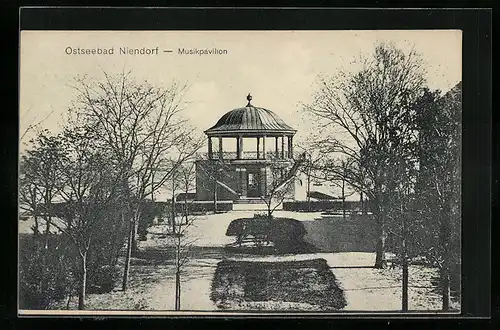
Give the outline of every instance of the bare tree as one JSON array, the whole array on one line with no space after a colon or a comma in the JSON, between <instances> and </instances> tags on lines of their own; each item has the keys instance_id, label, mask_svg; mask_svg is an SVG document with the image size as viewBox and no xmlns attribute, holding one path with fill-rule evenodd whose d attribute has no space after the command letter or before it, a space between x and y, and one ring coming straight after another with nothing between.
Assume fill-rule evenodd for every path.
<instances>
[{"instance_id":1,"label":"bare tree","mask_svg":"<svg viewBox=\"0 0 500 330\"><path fill-rule=\"evenodd\" d=\"M194 136L181 115L183 107L182 97L186 87L174 83L168 88L154 87L146 81L138 82L132 78L130 72L112 76L104 72L102 80L90 80L86 78L78 78L74 87L79 94L72 111L76 119L94 127L95 131L99 133L103 141L103 147L111 156L112 162L120 174L123 218L130 223L122 288L127 289L130 260L133 251L138 249L136 236L142 201L163 185L171 176L176 167L197 152L201 140Z\"/></svg>"},{"instance_id":2,"label":"bare tree","mask_svg":"<svg viewBox=\"0 0 500 330\"><path fill-rule=\"evenodd\" d=\"M316 142L309 142L306 147L301 147L305 150L306 156L300 171L305 174L307 182L307 201L310 202L310 196L311 190L310 186L312 181L320 183L328 183L340 189L340 198L342 202L343 217L345 220L346 212L346 198L353 195L356 191L352 189L349 184L349 174L351 170L352 162L349 158L345 158L340 155L338 159L333 159L322 153L316 148Z\"/></svg>"},{"instance_id":3,"label":"bare tree","mask_svg":"<svg viewBox=\"0 0 500 330\"><path fill-rule=\"evenodd\" d=\"M187 222L179 223L181 222L175 222L168 233L169 240L174 247L175 258L174 256L175 264L175 310L181 310L182 277L186 265L189 261L191 256L191 249L196 239L189 237L188 232L189 229L192 225L195 219L193 216L188 216Z\"/></svg>"},{"instance_id":4,"label":"bare tree","mask_svg":"<svg viewBox=\"0 0 500 330\"><path fill-rule=\"evenodd\" d=\"M303 163L305 163L306 158L306 154L303 153L294 161L292 166L279 165L275 165L270 168L271 173L270 178L271 179L266 188L265 196L261 196L261 198L267 206L267 215L270 220L272 218L272 214L283 202L289 194L290 185L294 183L297 178L297 174Z\"/></svg>"},{"instance_id":5,"label":"bare tree","mask_svg":"<svg viewBox=\"0 0 500 330\"><path fill-rule=\"evenodd\" d=\"M208 179L200 178L197 183L199 189L204 189L211 190L212 196L213 205L214 213L218 213L218 202L220 198L219 193L221 187L226 190L231 192L233 194L237 195L237 192L230 188L224 181L224 177L228 175L231 171L229 165L223 159L215 158L210 159L204 159L200 162L198 167L199 173Z\"/></svg>"},{"instance_id":6,"label":"bare tree","mask_svg":"<svg viewBox=\"0 0 500 330\"><path fill-rule=\"evenodd\" d=\"M391 162L395 153L406 153L404 146L416 139L411 103L419 96L425 82L422 62L416 51L404 52L392 45L380 43L376 45L373 56L362 59L360 70L353 72L342 72L332 77L322 79L320 88L311 104L304 107L320 125L318 129L324 133L322 138L316 143L316 148L333 159L342 154L353 164L345 175L351 186L368 197L378 229L375 268L382 268L386 266L385 252L386 224L389 197L398 178L392 178L387 170L392 166Z\"/></svg>"},{"instance_id":7,"label":"bare tree","mask_svg":"<svg viewBox=\"0 0 500 330\"><path fill-rule=\"evenodd\" d=\"M352 163L350 159L341 158L332 164L328 166L320 165L323 171L326 178L328 178L328 181L340 189L340 196L342 204L341 204L343 219L347 218L346 217L346 198L353 195L356 192L349 187L349 173L351 170Z\"/></svg>"},{"instance_id":8,"label":"bare tree","mask_svg":"<svg viewBox=\"0 0 500 330\"><path fill-rule=\"evenodd\" d=\"M174 304L175 310L181 310L181 294L182 288L181 277L184 271L185 266L188 262L190 257L191 248L196 239L190 238L188 234L188 229L192 226L195 219L189 212L187 198L182 203L184 207L180 217L177 214L177 201L175 197L178 191L187 191L187 187L191 187L194 176L194 168L193 164L186 164L178 167L172 175L168 184L172 194L170 209L162 213L169 221L162 221L165 225L165 232L167 239L167 246L173 248L175 273L175 295Z\"/></svg>"},{"instance_id":9,"label":"bare tree","mask_svg":"<svg viewBox=\"0 0 500 330\"><path fill-rule=\"evenodd\" d=\"M62 144L58 138L50 135L48 131L42 130L31 140L20 160L19 187L18 193L20 209L35 221L32 227L33 235L22 239L31 243L31 251L24 250L22 257L20 254L20 296L24 300L23 304L31 301L32 306L44 308L52 298L57 299L59 295L70 291L66 284L72 280L64 274L71 265L71 259L64 244L54 237L57 230L54 224L55 220L53 204L58 199L58 195L62 187L61 173L57 163L64 151ZM59 262L54 264L55 259Z\"/></svg>"},{"instance_id":10,"label":"bare tree","mask_svg":"<svg viewBox=\"0 0 500 330\"><path fill-rule=\"evenodd\" d=\"M46 116L39 120L37 120L38 116L35 116L35 117L23 132L20 136L20 141L21 141L25 138L27 134L35 130L41 126L54 112L54 110L51 110ZM21 122L25 117L25 116L31 113L32 109L27 110L21 119Z\"/></svg>"},{"instance_id":11,"label":"bare tree","mask_svg":"<svg viewBox=\"0 0 500 330\"><path fill-rule=\"evenodd\" d=\"M417 226L415 205L415 186L417 174L417 160L400 158L399 161L395 160L391 163L398 165L392 167L393 175L403 178L394 187L393 194L390 195L389 205L391 205L391 209L387 212L387 229L392 238L392 245L397 258L393 262L393 266L401 266L402 270L402 296L401 304L403 313L408 311L408 303L409 297L408 293L409 283L409 265L415 257L419 257L419 251L415 245L415 235Z\"/></svg>"},{"instance_id":12,"label":"bare tree","mask_svg":"<svg viewBox=\"0 0 500 330\"><path fill-rule=\"evenodd\" d=\"M448 311L450 307L450 277L452 273L452 268L460 264L460 224L461 172L460 162L461 150L460 146L461 138L461 83L441 97L439 91L433 92L426 90L415 106L420 109L418 122L419 136L418 154L420 163L416 192L419 202L420 216L415 218L420 231L414 235L420 252L432 266L438 267L440 274L440 285L442 296L442 311Z\"/></svg>"},{"instance_id":13,"label":"bare tree","mask_svg":"<svg viewBox=\"0 0 500 330\"><path fill-rule=\"evenodd\" d=\"M64 154L61 158L54 160L59 169L64 185L59 194L65 200L65 211L59 222L53 224L73 242L77 255L79 276L78 277L79 288L78 293L78 309L84 309L87 285L89 253L94 249L97 236L103 230L104 222L109 214L111 209L115 207L116 193L119 182L119 177L111 166L106 154L97 147L95 132L76 128L66 129L61 137L64 149Z\"/></svg>"},{"instance_id":14,"label":"bare tree","mask_svg":"<svg viewBox=\"0 0 500 330\"><path fill-rule=\"evenodd\" d=\"M311 210L311 182L324 182L326 181L320 167L320 164L324 156L316 151L318 150L313 148L308 147L313 143L309 142L304 145L297 145L296 148L300 150L305 154L305 158L302 164L299 168L299 172L305 175L306 195L306 200L308 203L308 209ZM301 185L304 184L301 180Z\"/></svg>"},{"instance_id":15,"label":"bare tree","mask_svg":"<svg viewBox=\"0 0 500 330\"><path fill-rule=\"evenodd\" d=\"M62 187L61 174L57 162L60 158L63 152L63 147L60 140L56 137L52 136L45 130L39 132L35 138L31 142L31 148L21 157L20 166L21 170L20 177L20 181L19 200L21 208L27 211L33 216L35 223L33 229L36 238L40 232L40 219L45 223L44 235L45 239L45 249L48 249L48 241L51 228L53 215L52 204L57 196Z\"/></svg>"},{"instance_id":16,"label":"bare tree","mask_svg":"<svg viewBox=\"0 0 500 330\"><path fill-rule=\"evenodd\" d=\"M196 178L195 163L191 161L184 164L180 166L178 172L178 176L179 184L181 189L184 194L183 207L183 216L185 224L187 224L189 220L190 211L190 207L194 200L188 200L188 194L195 188Z\"/></svg>"}]
</instances>

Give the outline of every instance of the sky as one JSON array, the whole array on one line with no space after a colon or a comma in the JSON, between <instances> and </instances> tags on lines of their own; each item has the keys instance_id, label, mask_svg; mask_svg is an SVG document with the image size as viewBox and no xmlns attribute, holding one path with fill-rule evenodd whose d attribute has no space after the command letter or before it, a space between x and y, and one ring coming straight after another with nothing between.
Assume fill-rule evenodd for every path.
<instances>
[{"instance_id":1,"label":"sky","mask_svg":"<svg viewBox=\"0 0 500 330\"><path fill-rule=\"evenodd\" d=\"M358 56L371 54L377 41L392 42L405 51L413 47L421 54L426 64L428 86L433 89L448 90L461 80L461 30L389 31L371 31L122 31L21 31L20 90L20 129L21 135L29 125L46 118L40 126L54 132L58 131L62 122L61 117L67 110L75 96L75 91L71 86L74 76L81 75L102 78L102 71L113 74L131 70L133 76L156 85L167 87L174 81L187 85L188 89L184 97L186 104L185 115L200 133L215 124L223 114L235 108L245 106L247 93L251 93L253 97L252 104L272 110L288 124L298 130L297 139L304 138L312 128L300 116L301 104L311 102L319 75L335 74L340 68L349 69L350 62ZM77 48L115 48L115 55L69 55L65 53L68 47ZM178 55L178 48L215 48L228 50L226 55ZM118 55L119 47L141 48L159 48L159 55ZM25 135L24 142L33 136L31 132ZM173 50L167 54L161 50Z\"/></svg>"}]
</instances>

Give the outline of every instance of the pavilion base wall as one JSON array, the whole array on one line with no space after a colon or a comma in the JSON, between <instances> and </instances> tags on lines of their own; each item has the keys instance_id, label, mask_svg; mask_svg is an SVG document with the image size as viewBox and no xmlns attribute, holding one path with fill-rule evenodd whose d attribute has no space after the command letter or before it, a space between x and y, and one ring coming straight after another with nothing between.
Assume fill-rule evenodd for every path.
<instances>
[{"instance_id":1,"label":"pavilion base wall","mask_svg":"<svg viewBox=\"0 0 500 330\"><path fill-rule=\"evenodd\" d=\"M218 169L223 168L219 171L218 180L225 184L233 190L237 192L240 190L238 183L239 183L239 173L231 166L217 164L213 161L209 160L198 160L196 163L196 200L207 201L213 201L214 198L215 174ZM217 200L234 200L239 197L219 185L217 185Z\"/></svg>"},{"instance_id":2,"label":"pavilion base wall","mask_svg":"<svg viewBox=\"0 0 500 330\"><path fill-rule=\"evenodd\" d=\"M260 187L260 196L264 196L269 192L275 179L281 179L273 173L273 164L252 163L242 164L234 164L230 162L221 163L220 161L208 160L198 160L196 163L196 200L205 201L213 201L214 197L215 178L217 173L217 179L236 193L234 193L221 185L217 185L217 200L229 200L233 201L250 198L257 199L259 196L248 196L247 183L247 173L250 172L260 174L258 179ZM295 187L294 182L290 182L286 188L286 199L292 199L295 197Z\"/></svg>"}]
</instances>

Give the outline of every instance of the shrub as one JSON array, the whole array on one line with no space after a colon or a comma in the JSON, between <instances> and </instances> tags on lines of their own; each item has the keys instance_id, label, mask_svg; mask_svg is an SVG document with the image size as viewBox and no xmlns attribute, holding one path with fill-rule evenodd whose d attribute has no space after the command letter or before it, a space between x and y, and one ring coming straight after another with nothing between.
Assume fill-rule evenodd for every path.
<instances>
[{"instance_id":1,"label":"shrub","mask_svg":"<svg viewBox=\"0 0 500 330\"><path fill-rule=\"evenodd\" d=\"M147 238L147 228L153 225L154 219L159 212L157 209L157 205L151 201L146 201L142 204L141 211L141 215L138 224L137 229L138 239L141 241L145 241Z\"/></svg>"},{"instance_id":2,"label":"shrub","mask_svg":"<svg viewBox=\"0 0 500 330\"><path fill-rule=\"evenodd\" d=\"M232 221L229 225L226 232L226 236L246 236L250 235L255 236L265 235L269 233L270 227L270 220L267 218L244 218L238 219Z\"/></svg>"},{"instance_id":3,"label":"shrub","mask_svg":"<svg viewBox=\"0 0 500 330\"><path fill-rule=\"evenodd\" d=\"M309 212L342 211L342 201L292 201L290 202L283 202L283 211ZM354 211L360 209L360 201L345 201L344 205L346 210Z\"/></svg>"},{"instance_id":4,"label":"shrub","mask_svg":"<svg viewBox=\"0 0 500 330\"><path fill-rule=\"evenodd\" d=\"M118 279L120 270L118 266L108 265L101 265L97 266L89 272L89 276L87 284L87 292L90 293L98 293L98 294L111 292L114 289Z\"/></svg>"},{"instance_id":5,"label":"shrub","mask_svg":"<svg viewBox=\"0 0 500 330\"><path fill-rule=\"evenodd\" d=\"M295 243L303 240L303 238L306 233L305 229L301 222L293 219L283 218L279 218L271 221L271 237L272 241L276 244L284 244L290 242Z\"/></svg>"},{"instance_id":6,"label":"shrub","mask_svg":"<svg viewBox=\"0 0 500 330\"><path fill-rule=\"evenodd\" d=\"M258 217L255 214L254 218L244 218L233 220L229 225L225 235L229 236L250 235L255 236L269 234L273 241L280 241L294 239L302 239L306 232L303 225L298 220L287 218L276 218L268 219L267 216L263 217Z\"/></svg>"},{"instance_id":7,"label":"shrub","mask_svg":"<svg viewBox=\"0 0 500 330\"><path fill-rule=\"evenodd\" d=\"M237 242L241 242L243 237L252 236L256 238L255 242L258 247L261 240L264 239L273 243L275 252L288 253L301 253L312 252L314 249L304 241L303 237L307 233L302 223L294 219L286 218L276 218L270 219L266 217L262 218L255 217L253 218L244 218L233 220L229 225L226 232L226 236L237 236Z\"/></svg>"},{"instance_id":8,"label":"shrub","mask_svg":"<svg viewBox=\"0 0 500 330\"><path fill-rule=\"evenodd\" d=\"M19 241L20 245L19 258L19 307L22 309L47 309L53 301L59 300L64 298L73 291L75 280L72 258L69 243L58 236L54 235L49 238L48 249L45 249L42 241L37 242L32 235L21 235Z\"/></svg>"},{"instance_id":9,"label":"shrub","mask_svg":"<svg viewBox=\"0 0 500 330\"><path fill-rule=\"evenodd\" d=\"M20 235L19 243L19 305L21 309L48 309L52 304L71 295L76 296L80 271L74 244L65 235L50 235L47 249L45 249L45 237L41 236L37 239L31 234ZM118 266L110 266L109 263L114 261L108 247L103 245L104 240L99 237L94 242L95 246L93 251L88 256L87 293L103 293L110 292L114 288L118 278L120 270Z\"/></svg>"}]
</instances>

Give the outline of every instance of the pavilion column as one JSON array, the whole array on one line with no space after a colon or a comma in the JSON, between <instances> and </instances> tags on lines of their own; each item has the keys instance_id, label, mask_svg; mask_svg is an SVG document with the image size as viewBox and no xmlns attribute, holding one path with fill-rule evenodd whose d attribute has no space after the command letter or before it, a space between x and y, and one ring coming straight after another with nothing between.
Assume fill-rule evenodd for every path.
<instances>
[{"instance_id":1,"label":"pavilion column","mask_svg":"<svg viewBox=\"0 0 500 330\"><path fill-rule=\"evenodd\" d=\"M212 139L209 135L208 140L208 158L211 159L213 158L213 152Z\"/></svg>"},{"instance_id":2,"label":"pavilion column","mask_svg":"<svg viewBox=\"0 0 500 330\"><path fill-rule=\"evenodd\" d=\"M261 158L260 157L260 137L257 137L257 159Z\"/></svg>"},{"instance_id":3,"label":"pavilion column","mask_svg":"<svg viewBox=\"0 0 500 330\"><path fill-rule=\"evenodd\" d=\"M241 136L238 136L236 139L236 144L237 154L236 158L239 159L241 159Z\"/></svg>"},{"instance_id":4,"label":"pavilion column","mask_svg":"<svg viewBox=\"0 0 500 330\"><path fill-rule=\"evenodd\" d=\"M279 156L278 142L278 138L276 135L275 140L275 150L276 158L280 157Z\"/></svg>"},{"instance_id":5,"label":"pavilion column","mask_svg":"<svg viewBox=\"0 0 500 330\"><path fill-rule=\"evenodd\" d=\"M219 159L223 159L223 142L222 137L219 137Z\"/></svg>"},{"instance_id":6,"label":"pavilion column","mask_svg":"<svg viewBox=\"0 0 500 330\"><path fill-rule=\"evenodd\" d=\"M281 141L282 142L281 145L281 158L284 159L285 157L284 153L286 152L284 152L285 148L285 136L282 136Z\"/></svg>"},{"instance_id":7,"label":"pavilion column","mask_svg":"<svg viewBox=\"0 0 500 330\"><path fill-rule=\"evenodd\" d=\"M288 158L293 158L293 136L289 136L288 139Z\"/></svg>"},{"instance_id":8,"label":"pavilion column","mask_svg":"<svg viewBox=\"0 0 500 330\"><path fill-rule=\"evenodd\" d=\"M263 145L262 149L263 153L263 157L261 158L265 159L266 157L266 136L263 136Z\"/></svg>"},{"instance_id":9,"label":"pavilion column","mask_svg":"<svg viewBox=\"0 0 500 330\"><path fill-rule=\"evenodd\" d=\"M243 136L241 136L239 137L240 141L240 158L243 159L244 157L244 151Z\"/></svg>"}]
</instances>

